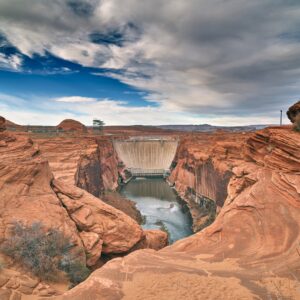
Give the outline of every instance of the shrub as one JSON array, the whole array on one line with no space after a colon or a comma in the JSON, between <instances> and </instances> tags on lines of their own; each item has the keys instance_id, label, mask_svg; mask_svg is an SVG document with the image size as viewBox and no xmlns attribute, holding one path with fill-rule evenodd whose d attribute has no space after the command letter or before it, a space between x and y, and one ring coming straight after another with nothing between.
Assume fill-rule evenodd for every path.
<instances>
[{"instance_id":1,"label":"shrub","mask_svg":"<svg viewBox=\"0 0 300 300\"><path fill-rule=\"evenodd\" d=\"M15 222L12 227L10 237L0 246L3 253L11 257L18 262L35 275L42 279L51 280L56 280L59 270L66 272L71 282L76 284L85 279L88 275L88 269L70 251L74 247L69 238L57 230L51 229L46 232L40 222L36 222L29 226L25 226L22 222ZM74 267L65 268L66 264L66 260L69 266L77 266L76 276L69 273L74 271ZM82 275L78 273L82 271Z\"/></svg>"},{"instance_id":2,"label":"shrub","mask_svg":"<svg viewBox=\"0 0 300 300\"><path fill-rule=\"evenodd\" d=\"M74 260L71 255L65 255L63 259L60 262L59 268L65 272L68 276L69 279L72 284L71 287L72 287L78 284L83 281L89 276L90 272L90 270L83 264L79 261L78 260Z\"/></svg>"}]
</instances>

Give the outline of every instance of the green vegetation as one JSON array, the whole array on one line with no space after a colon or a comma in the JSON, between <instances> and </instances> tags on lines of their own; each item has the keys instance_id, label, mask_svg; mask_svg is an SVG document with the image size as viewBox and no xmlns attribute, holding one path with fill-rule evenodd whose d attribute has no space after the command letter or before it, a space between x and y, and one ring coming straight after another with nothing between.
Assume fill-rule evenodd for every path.
<instances>
[{"instance_id":1,"label":"green vegetation","mask_svg":"<svg viewBox=\"0 0 300 300\"><path fill-rule=\"evenodd\" d=\"M103 130L104 125L105 125L104 121L103 121L99 119L94 119L93 122L93 130L96 132L102 132Z\"/></svg>"},{"instance_id":2,"label":"green vegetation","mask_svg":"<svg viewBox=\"0 0 300 300\"><path fill-rule=\"evenodd\" d=\"M36 222L29 226L25 226L22 222L15 222L12 227L10 236L1 246L1 251L5 254L13 258L13 259L35 275L44 280L51 280L55 281L60 270L66 273L72 285L76 285L88 277L89 273L89 269L81 262L75 254L73 248L74 246L71 242L69 237L67 237L58 230L52 229L46 231L40 222Z\"/></svg>"},{"instance_id":3,"label":"green vegetation","mask_svg":"<svg viewBox=\"0 0 300 300\"><path fill-rule=\"evenodd\" d=\"M206 227L213 223L216 217L216 202L208 198L202 196L200 201L200 205L202 212L202 217L207 217L203 219L206 220L198 227L197 231L200 231Z\"/></svg>"},{"instance_id":4,"label":"green vegetation","mask_svg":"<svg viewBox=\"0 0 300 300\"><path fill-rule=\"evenodd\" d=\"M83 264L78 260L74 259L73 257L69 255L65 255L59 264L59 269L63 270L68 276L69 279L71 283L71 287L73 287L85 280L89 275L90 274L90 270Z\"/></svg>"},{"instance_id":5,"label":"green vegetation","mask_svg":"<svg viewBox=\"0 0 300 300\"><path fill-rule=\"evenodd\" d=\"M168 240L170 240L170 233L168 229L164 223L160 220L159 220L155 222L155 225L159 226L161 231L164 231L166 234L167 232Z\"/></svg>"}]
</instances>

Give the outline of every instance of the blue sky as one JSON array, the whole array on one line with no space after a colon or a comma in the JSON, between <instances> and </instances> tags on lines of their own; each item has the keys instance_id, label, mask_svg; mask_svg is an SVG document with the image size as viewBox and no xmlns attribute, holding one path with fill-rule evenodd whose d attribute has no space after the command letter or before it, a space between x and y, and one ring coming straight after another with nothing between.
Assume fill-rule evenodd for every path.
<instances>
[{"instance_id":1,"label":"blue sky","mask_svg":"<svg viewBox=\"0 0 300 300\"><path fill-rule=\"evenodd\" d=\"M208 123L216 125L278 124L280 108L285 110L299 98L300 90L300 1L266 0L231 0L227 1L217 0L163 0L144 1L136 0L39 0L27 0L25 6L22 0L0 0L0 115L20 124L44 124L55 125L65 118L73 118L90 125L94 117L102 119L109 125L158 124L195 124Z\"/></svg>"}]
</instances>

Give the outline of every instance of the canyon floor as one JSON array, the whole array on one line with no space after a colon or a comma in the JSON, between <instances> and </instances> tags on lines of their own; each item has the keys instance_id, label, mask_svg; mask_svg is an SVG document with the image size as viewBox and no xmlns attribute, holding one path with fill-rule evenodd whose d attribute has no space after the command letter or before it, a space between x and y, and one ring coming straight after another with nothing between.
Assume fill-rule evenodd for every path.
<instances>
[{"instance_id":1,"label":"canyon floor","mask_svg":"<svg viewBox=\"0 0 300 300\"><path fill-rule=\"evenodd\" d=\"M22 129L16 131L6 130L4 124L0 137L0 242L11 238L11 228L16 220L28 225L37 220L43 224L46 230L57 229L70 238L78 260L94 270L86 280L68 291L66 283L62 289L51 282L41 280L9 257L2 257L5 263L0 275L0 299L68 299L72 300L91 299L147 299L300 299L300 133L295 131L289 126L267 128L253 132L241 132L187 133L145 128L107 128L100 136L80 127L74 132L49 136L43 133L26 132ZM179 144L168 181L189 205L194 223L195 234L168 246L166 233L158 230L143 230L122 206L114 203L115 208L101 200L101 194L107 190L116 190L121 178L126 179L125 167L114 150L112 139L140 136L162 135L179 137ZM200 198L202 205L212 200L216 207L216 220L208 220L208 215L198 215L196 203Z\"/></svg>"}]
</instances>

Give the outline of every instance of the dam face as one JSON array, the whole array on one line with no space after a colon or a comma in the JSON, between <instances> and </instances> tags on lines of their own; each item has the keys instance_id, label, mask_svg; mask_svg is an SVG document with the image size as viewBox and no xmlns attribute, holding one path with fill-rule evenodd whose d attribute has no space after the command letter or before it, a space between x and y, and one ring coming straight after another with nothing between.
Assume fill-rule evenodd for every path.
<instances>
[{"instance_id":1,"label":"dam face","mask_svg":"<svg viewBox=\"0 0 300 300\"><path fill-rule=\"evenodd\" d=\"M124 163L133 176L158 176L166 174L169 170L171 164L175 156L178 144L178 140L169 138L152 137L145 137L139 138L135 137L130 139L124 140L114 140L114 146L116 151L119 157Z\"/></svg>"}]
</instances>

